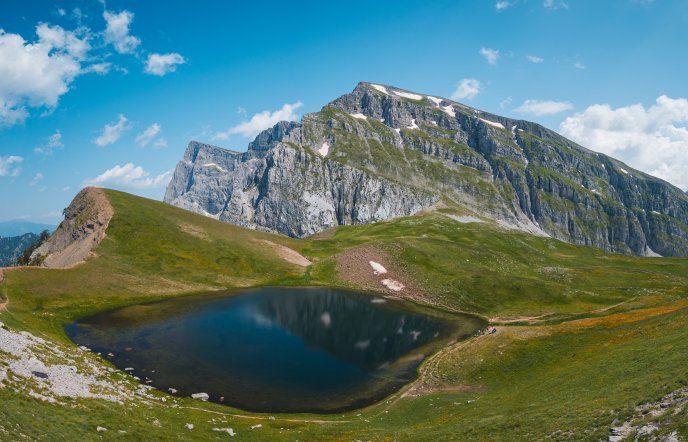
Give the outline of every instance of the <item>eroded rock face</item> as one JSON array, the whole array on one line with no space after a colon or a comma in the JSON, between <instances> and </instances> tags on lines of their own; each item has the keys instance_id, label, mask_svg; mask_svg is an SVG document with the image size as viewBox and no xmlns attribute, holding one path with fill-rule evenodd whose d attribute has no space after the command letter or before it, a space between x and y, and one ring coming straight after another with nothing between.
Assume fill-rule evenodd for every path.
<instances>
[{"instance_id":1,"label":"eroded rock face","mask_svg":"<svg viewBox=\"0 0 688 442\"><path fill-rule=\"evenodd\" d=\"M195 150L200 149L202 161L189 162L183 161L178 165L165 197L165 201L184 208L208 215L220 220L251 228L261 228L286 234L295 237L303 237L337 225L365 224L400 216L410 215L436 202L439 196L423 190L407 187L348 166L322 158L292 143L275 142L267 149L257 140L245 154L238 156L231 152L191 142L184 157L190 157ZM216 162L234 162L231 166L227 164L225 171L211 170L203 163L211 154Z\"/></svg>"},{"instance_id":2,"label":"eroded rock face","mask_svg":"<svg viewBox=\"0 0 688 442\"><path fill-rule=\"evenodd\" d=\"M67 268L82 262L90 256L92 249L100 243L105 236L106 229L114 212L102 189L91 187L87 187L79 192L64 211L64 219L49 239L34 251L31 256L31 261L41 263L44 267L59 268Z\"/></svg>"},{"instance_id":3,"label":"eroded rock face","mask_svg":"<svg viewBox=\"0 0 688 442\"><path fill-rule=\"evenodd\" d=\"M299 238L336 225L366 223L414 213L443 199L507 226L581 245L589 245L617 252L643 255L688 256L688 196L666 182L637 171L612 158L588 150L539 125L489 114L439 97L418 94L388 86L360 83L353 92L337 99L316 113L306 114L300 123L283 122L259 135L244 154L192 142L176 170L164 201L238 225L273 230Z\"/></svg>"}]
</instances>

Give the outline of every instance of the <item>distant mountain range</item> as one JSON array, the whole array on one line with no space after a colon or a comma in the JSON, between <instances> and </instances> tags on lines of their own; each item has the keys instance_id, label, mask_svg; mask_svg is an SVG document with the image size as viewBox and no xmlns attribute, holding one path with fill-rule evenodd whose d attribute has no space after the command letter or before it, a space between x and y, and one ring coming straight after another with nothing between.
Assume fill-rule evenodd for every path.
<instances>
[{"instance_id":1,"label":"distant mountain range","mask_svg":"<svg viewBox=\"0 0 688 442\"><path fill-rule=\"evenodd\" d=\"M0 237L0 267L10 266L25 250L39 238L39 235L32 233L27 233L19 236L7 237Z\"/></svg>"},{"instance_id":2,"label":"distant mountain range","mask_svg":"<svg viewBox=\"0 0 688 442\"><path fill-rule=\"evenodd\" d=\"M613 158L589 150L538 124L491 114L442 98L378 84L361 83L350 93L340 97L316 112L304 115L301 122L282 122L258 135L244 154L191 141L166 191L165 202L230 223L302 237L339 225L370 223L427 210L449 208L478 221L499 223L502 227L555 238L575 244L588 245L615 252L649 256L688 256L688 195L666 182L636 170Z\"/></svg>"},{"instance_id":3,"label":"distant mountain range","mask_svg":"<svg viewBox=\"0 0 688 442\"><path fill-rule=\"evenodd\" d=\"M11 237L20 236L29 233L38 234L44 230L47 230L51 232L55 230L57 226L48 224L36 223L23 220L12 220L8 221L4 221L0 222L0 237Z\"/></svg>"}]
</instances>

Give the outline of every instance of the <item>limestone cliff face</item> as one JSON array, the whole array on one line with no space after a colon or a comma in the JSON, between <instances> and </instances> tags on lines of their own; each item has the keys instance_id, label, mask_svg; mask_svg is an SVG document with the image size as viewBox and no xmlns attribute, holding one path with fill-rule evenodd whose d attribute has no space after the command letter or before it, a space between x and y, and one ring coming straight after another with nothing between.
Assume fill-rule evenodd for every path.
<instances>
[{"instance_id":1,"label":"limestone cliff face","mask_svg":"<svg viewBox=\"0 0 688 442\"><path fill-rule=\"evenodd\" d=\"M165 202L244 226L269 229L300 238L335 225L366 223L414 213L439 201L459 206L508 226L574 243L599 247L609 251L643 255L688 256L688 198L684 192L663 181L637 171L612 158L588 150L537 124L493 115L442 98L414 93L389 86L361 83L351 92L326 105L320 112L305 115L300 123L283 122L257 136L244 154L191 142L168 187Z\"/></svg>"},{"instance_id":2,"label":"limestone cliff face","mask_svg":"<svg viewBox=\"0 0 688 442\"><path fill-rule=\"evenodd\" d=\"M238 156L232 152L193 142L189 144L184 160L178 165L165 197L166 202L222 220L246 227L271 230L295 237L303 237L337 225L365 224L400 216L410 215L436 202L439 198L433 193L405 186L323 158L288 142L275 142L268 148L267 137L261 141L260 136L244 155ZM223 171L206 163L211 157L215 164L224 163ZM200 152L196 160L187 161L195 151Z\"/></svg>"},{"instance_id":3,"label":"limestone cliff face","mask_svg":"<svg viewBox=\"0 0 688 442\"><path fill-rule=\"evenodd\" d=\"M171 181L168 185L164 200L169 202L176 200L175 204L184 209L208 215L219 213L223 209L228 197L232 194L233 174L236 165L242 154L217 147L192 141L188 146L183 159L177 165ZM183 194L185 198L177 198Z\"/></svg>"}]
</instances>

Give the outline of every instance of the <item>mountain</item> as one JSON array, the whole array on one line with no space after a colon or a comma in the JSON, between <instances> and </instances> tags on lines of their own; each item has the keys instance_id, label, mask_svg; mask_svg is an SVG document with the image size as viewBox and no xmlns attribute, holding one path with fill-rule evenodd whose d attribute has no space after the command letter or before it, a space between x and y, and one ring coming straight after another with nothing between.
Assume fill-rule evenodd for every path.
<instances>
[{"instance_id":1,"label":"mountain","mask_svg":"<svg viewBox=\"0 0 688 442\"><path fill-rule=\"evenodd\" d=\"M635 170L617 160L589 150L538 124L497 116L442 98L371 83L360 83L352 92L334 100L316 113L305 114L301 122L282 122L258 135L243 154L191 141L166 191L165 202L241 226L270 230L301 238L337 225L371 223L390 218L414 214L420 210L447 206L469 216L477 216L500 225L577 244L597 247L608 251L649 256L688 256L688 196L681 190L661 180Z\"/></svg>"},{"instance_id":2,"label":"mountain","mask_svg":"<svg viewBox=\"0 0 688 442\"><path fill-rule=\"evenodd\" d=\"M0 222L0 237L9 237L20 236L29 233L39 234L41 231L47 230L51 232L57 229L55 225L36 223L23 220L12 220Z\"/></svg>"},{"instance_id":3,"label":"mountain","mask_svg":"<svg viewBox=\"0 0 688 442\"><path fill-rule=\"evenodd\" d=\"M0 268L11 264L32 244L39 238L39 235L32 233L27 233L19 236L7 237L0 237Z\"/></svg>"}]
</instances>

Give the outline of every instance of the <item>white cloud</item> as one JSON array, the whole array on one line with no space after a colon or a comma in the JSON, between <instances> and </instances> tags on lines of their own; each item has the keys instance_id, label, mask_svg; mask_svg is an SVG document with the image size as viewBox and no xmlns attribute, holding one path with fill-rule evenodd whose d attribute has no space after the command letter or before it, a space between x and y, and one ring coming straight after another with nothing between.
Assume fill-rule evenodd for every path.
<instances>
[{"instance_id":1,"label":"white cloud","mask_svg":"<svg viewBox=\"0 0 688 442\"><path fill-rule=\"evenodd\" d=\"M113 46L116 51L123 54L135 53L140 44L140 39L130 34L130 26L135 14L125 10L119 12L103 11L103 17L107 25L102 33L95 33L83 24L84 15L77 7L69 17L78 26L73 30L67 30L58 25L39 23L35 28L36 36L33 41L18 34L10 33L0 29L0 127L23 123L29 115L32 108L41 108L49 112L55 109L61 96L69 91L73 82L78 76L88 73L104 75L115 69L126 73L126 69L105 61L110 48L98 43L94 48L91 43L95 36L102 35L105 43ZM174 71L177 65L187 62L180 54L150 54L144 64L144 68L147 73L161 76ZM58 8L56 14L60 16L68 12Z\"/></svg>"},{"instance_id":2,"label":"white cloud","mask_svg":"<svg viewBox=\"0 0 688 442\"><path fill-rule=\"evenodd\" d=\"M6 101L0 98L0 127L6 126L10 126L24 121L28 115L28 113L25 108L18 104L14 101Z\"/></svg>"},{"instance_id":3,"label":"white cloud","mask_svg":"<svg viewBox=\"0 0 688 442\"><path fill-rule=\"evenodd\" d=\"M107 170L93 179L84 181L84 185L107 186L121 187L137 189L154 188L162 187L166 185L171 177L172 171L170 170L152 178L150 173L142 168L131 163L127 163L123 166L117 165Z\"/></svg>"},{"instance_id":4,"label":"white cloud","mask_svg":"<svg viewBox=\"0 0 688 442\"><path fill-rule=\"evenodd\" d=\"M139 147L144 147L154 139L161 131L161 127L158 123L154 123L151 125L142 132L138 134L135 140Z\"/></svg>"},{"instance_id":5,"label":"white cloud","mask_svg":"<svg viewBox=\"0 0 688 442\"><path fill-rule=\"evenodd\" d=\"M52 48L58 50L62 50L76 59L80 60L84 59L91 47L88 41L88 34L84 39L80 38L73 32L64 30L60 25L51 26L41 22L36 29L36 33L39 38L39 42Z\"/></svg>"},{"instance_id":6,"label":"white cloud","mask_svg":"<svg viewBox=\"0 0 688 442\"><path fill-rule=\"evenodd\" d=\"M133 53L140 43L140 39L129 34L129 27L135 15L129 11L125 10L118 13L114 13L106 10L102 15L106 22L105 37L105 42L113 45L118 53L125 54Z\"/></svg>"},{"instance_id":7,"label":"white cloud","mask_svg":"<svg viewBox=\"0 0 688 442\"><path fill-rule=\"evenodd\" d=\"M480 91L481 85L480 81L476 79L471 78L467 78L462 80L458 83L454 92L452 93L451 98L454 100L471 99L478 95Z\"/></svg>"},{"instance_id":8,"label":"white cloud","mask_svg":"<svg viewBox=\"0 0 688 442\"><path fill-rule=\"evenodd\" d=\"M103 62L97 63L91 65L87 67L82 71L85 73L95 73L99 75L104 75L110 72L111 68L112 68L112 64L108 62Z\"/></svg>"},{"instance_id":9,"label":"white cloud","mask_svg":"<svg viewBox=\"0 0 688 442\"><path fill-rule=\"evenodd\" d=\"M74 32L66 31L59 26L40 24L36 29L38 40L32 44L26 41L18 34L7 33L0 29L0 126L9 126L22 122L28 116L27 107L43 107L54 110L61 95L68 91L71 83L81 72L81 62L90 48L87 35L81 38Z\"/></svg>"},{"instance_id":10,"label":"white cloud","mask_svg":"<svg viewBox=\"0 0 688 442\"><path fill-rule=\"evenodd\" d=\"M496 64L498 60L500 55L500 51L495 49L488 48L482 47L479 52L487 61L488 63L492 65Z\"/></svg>"},{"instance_id":11,"label":"white cloud","mask_svg":"<svg viewBox=\"0 0 688 442\"><path fill-rule=\"evenodd\" d=\"M504 109L508 107L512 102L512 97L510 96L500 102L499 105L501 109Z\"/></svg>"},{"instance_id":12,"label":"white cloud","mask_svg":"<svg viewBox=\"0 0 688 442\"><path fill-rule=\"evenodd\" d=\"M522 105L515 109L516 112L538 116L547 115L551 115L566 111L574 108L573 104L567 101L536 100L526 100Z\"/></svg>"},{"instance_id":13,"label":"white cloud","mask_svg":"<svg viewBox=\"0 0 688 442\"><path fill-rule=\"evenodd\" d=\"M238 134L248 138L252 138L262 131L271 127L281 121L294 121L298 119L298 114L295 112L303 105L299 100L295 103L291 104L284 104L281 109L271 112L267 110L253 115L250 120L243 122L236 126L229 128L227 131L215 133L212 139L219 140L227 140L231 135Z\"/></svg>"},{"instance_id":14,"label":"white cloud","mask_svg":"<svg viewBox=\"0 0 688 442\"><path fill-rule=\"evenodd\" d=\"M586 65L581 62L576 62L574 65L575 68L578 69L586 69Z\"/></svg>"},{"instance_id":15,"label":"white cloud","mask_svg":"<svg viewBox=\"0 0 688 442\"><path fill-rule=\"evenodd\" d=\"M167 147L167 142L163 137L156 139L152 146L155 148L162 148Z\"/></svg>"},{"instance_id":16,"label":"white cloud","mask_svg":"<svg viewBox=\"0 0 688 442\"><path fill-rule=\"evenodd\" d=\"M168 73L176 71L176 65L183 64L187 61L180 54L176 53L163 54L153 53L148 56L144 69L145 72L152 75L163 76Z\"/></svg>"},{"instance_id":17,"label":"white cloud","mask_svg":"<svg viewBox=\"0 0 688 442\"><path fill-rule=\"evenodd\" d=\"M508 8L512 6L512 4L508 1L499 1L495 3L495 9L498 11L500 11Z\"/></svg>"},{"instance_id":18,"label":"white cloud","mask_svg":"<svg viewBox=\"0 0 688 442\"><path fill-rule=\"evenodd\" d=\"M37 173L30 182L29 184L30 186L34 186L41 182L43 180L44 176L42 173Z\"/></svg>"},{"instance_id":19,"label":"white cloud","mask_svg":"<svg viewBox=\"0 0 688 442\"><path fill-rule=\"evenodd\" d=\"M115 143L120 138L123 133L131 127L128 123L128 119L123 115L119 113L118 117L118 121L107 124L103 127L101 135L93 140L94 143L99 146L106 146Z\"/></svg>"},{"instance_id":20,"label":"white cloud","mask_svg":"<svg viewBox=\"0 0 688 442\"><path fill-rule=\"evenodd\" d=\"M541 57L532 55L527 55L526 57L528 61L537 64L541 63L545 60Z\"/></svg>"},{"instance_id":21,"label":"white cloud","mask_svg":"<svg viewBox=\"0 0 688 442\"><path fill-rule=\"evenodd\" d=\"M23 158L19 156L0 156L0 177L6 176L15 177L21 173L21 169L19 165L23 160Z\"/></svg>"},{"instance_id":22,"label":"white cloud","mask_svg":"<svg viewBox=\"0 0 688 442\"><path fill-rule=\"evenodd\" d=\"M568 9L568 5L565 1L561 0L544 0L543 2L543 6L548 9L554 10L561 9Z\"/></svg>"},{"instance_id":23,"label":"white cloud","mask_svg":"<svg viewBox=\"0 0 688 442\"><path fill-rule=\"evenodd\" d=\"M58 129L56 132L46 138L46 142L42 145L33 149L34 153L40 154L48 156L53 154L54 150L64 147L64 145L61 140L62 136L61 133Z\"/></svg>"},{"instance_id":24,"label":"white cloud","mask_svg":"<svg viewBox=\"0 0 688 442\"><path fill-rule=\"evenodd\" d=\"M688 112L688 99L682 98L674 99L662 94L650 108L645 108L641 103L614 109L606 104L592 105L583 111L565 119L560 126L561 133L582 145L620 159L633 167L671 182L684 190L688 190Z\"/></svg>"}]
</instances>

